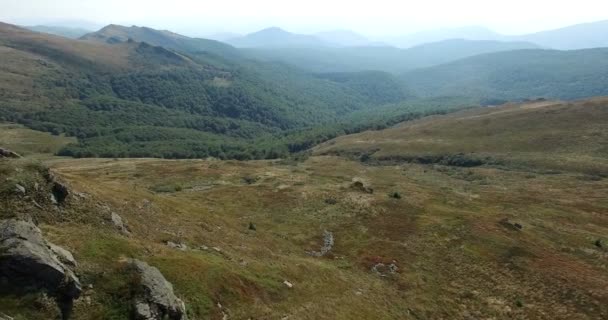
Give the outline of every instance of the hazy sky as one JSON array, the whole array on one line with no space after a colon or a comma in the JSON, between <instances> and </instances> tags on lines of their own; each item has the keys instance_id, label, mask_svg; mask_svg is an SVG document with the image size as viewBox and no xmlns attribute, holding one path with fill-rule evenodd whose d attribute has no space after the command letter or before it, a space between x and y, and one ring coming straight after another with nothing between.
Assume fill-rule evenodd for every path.
<instances>
[{"instance_id":1,"label":"hazy sky","mask_svg":"<svg viewBox=\"0 0 608 320\"><path fill-rule=\"evenodd\" d=\"M555 28L577 23L608 19L608 0L600 0L422 0L418 1L396 0L303 0L299 1L277 0L58 0L0 0L0 21L22 24L51 23L59 21L75 20L88 21L100 25L112 23L131 25L142 25L171 30L195 36L218 32L231 32L246 33L270 26L279 26L294 32L312 32L335 29L351 29L367 35L391 35L406 34L421 30L451 27L480 25L508 34L526 33Z\"/></svg>"}]
</instances>

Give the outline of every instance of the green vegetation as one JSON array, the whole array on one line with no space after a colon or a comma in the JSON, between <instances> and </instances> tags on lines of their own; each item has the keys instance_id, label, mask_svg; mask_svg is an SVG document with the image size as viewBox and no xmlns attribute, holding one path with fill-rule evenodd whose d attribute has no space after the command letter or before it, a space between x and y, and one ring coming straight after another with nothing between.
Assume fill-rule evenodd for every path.
<instances>
[{"instance_id":1,"label":"green vegetation","mask_svg":"<svg viewBox=\"0 0 608 320\"><path fill-rule=\"evenodd\" d=\"M608 95L608 88L604 85L608 79L608 49L602 48L572 51L540 50L523 50L485 54L438 66L412 71L402 75L402 79L415 94L424 97L449 96L458 96L474 98L482 104L501 104L507 101L512 101L543 97L545 98L571 100L589 97Z\"/></svg>"}]
</instances>

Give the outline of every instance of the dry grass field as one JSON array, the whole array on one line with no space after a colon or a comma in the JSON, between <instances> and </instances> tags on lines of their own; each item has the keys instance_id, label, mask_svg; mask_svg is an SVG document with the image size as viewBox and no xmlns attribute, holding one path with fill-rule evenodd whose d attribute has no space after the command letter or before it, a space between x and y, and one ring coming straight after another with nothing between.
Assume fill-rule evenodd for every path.
<instances>
[{"instance_id":1,"label":"dry grass field","mask_svg":"<svg viewBox=\"0 0 608 320\"><path fill-rule=\"evenodd\" d=\"M47 157L42 162L68 183L73 193L66 206L36 208L4 192L2 217L27 213L36 217L48 239L72 251L79 264L77 271L87 290L75 304L74 319L125 319L129 311L129 289L120 262L132 256L156 266L175 287L176 294L186 302L190 319L608 319L608 180L606 176L606 100L572 104L518 105L471 111L407 123L392 129L342 137L317 148L314 155L302 162L133 159L74 159ZM37 298L2 297L0 308L17 319L50 318L55 311ZM481 155L497 160L473 166L459 166L452 162L420 163L420 155L460 153ZM32 157L20 160L0 160L0 173L27 186L37 178L23 174L32 168ZM111 212L121 215L131 233L120 233L110 222ZM324 244L325 230L334 236L333 247L323 257L314 256ZM181 250L167 246L167 241L188 246ZM354 159L368 153L368 162Z\"/></svg>"}]
</instances>

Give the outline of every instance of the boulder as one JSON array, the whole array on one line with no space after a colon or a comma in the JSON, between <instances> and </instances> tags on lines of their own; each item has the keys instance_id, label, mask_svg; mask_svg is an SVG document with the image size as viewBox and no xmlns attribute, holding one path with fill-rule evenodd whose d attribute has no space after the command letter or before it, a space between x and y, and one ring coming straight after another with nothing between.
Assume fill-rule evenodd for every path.
<instances>
[{"instance_id":1,"label":"boulder","mask_svg":"<svg viewBox=\"0 0 608 320\"><path fill-rule=\"evenodd\" d=\"M128 227L126 227L121 216L114 212L112 212L110 218L111 221L115 228L125 235L129 235L130 233Z\"/></svg>"},{"instance_id":2,"label":"boulder","mask_svg":"<svg viewBox=\"0 0 608 320\"><path fill-rule=\"evenodd\" d=\"M71 269L65 265L51 247L55 248L73 262L73 256L65 250L46 242L39 228L30 222L13 219L0 221L0 277L3 281L2 290L6 290L11 293L17 293L44 290L56 298L64 315L71 310L72 301L80 296L82 290L79 280Z\"/></svg>"},{"instance_id":3,"label":"boulder","mask_svg":"<svg viewBox=\"0 0 608 320\"><path fill-rule=\"evenodd\" d=\"M0 148L0 158L21 158L22 156L17 153L5 148Z\"/></svg>"},{"instance_id":4,"label":"boulder","mask_svg":"<svg viewBox=\"0 0 608 320\"><path fill-rule=\"evenodd\" d=\"M129 261L131 266L135 272L139 279L139 287L135 292L140 293L135 298L134 302L135 320L159 320L163 319L174 320L187 320L185 307L184 303L178 298L174 294L172 285L164 277L157 268L153 267L142 261L133 259Z\"/></svg>"}]
</instances>

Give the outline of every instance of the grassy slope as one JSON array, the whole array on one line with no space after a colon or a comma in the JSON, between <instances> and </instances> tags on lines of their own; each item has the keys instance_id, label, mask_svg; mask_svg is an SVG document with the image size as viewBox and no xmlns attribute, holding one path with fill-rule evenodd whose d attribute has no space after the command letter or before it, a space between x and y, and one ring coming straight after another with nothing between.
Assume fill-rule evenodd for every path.
<instances>
[{"instance_id":1,"label":"grassy slope","mask_svg":"<svg viewBox=\"0 0 608 320\"><path fill-rule=\"evenodd\" d=\"M76 142L75 138L60 136L54 136L48 133L30 130L18 124L4 123L0 123L0 147L7 148L20 154L26 156L41 154L54 154L67 144Z\"/></svg>"},{"instance_id":2,"label":"grassy slope","mask_svg":"<svg viewBox=\"0 0 608 320\"><path fill-rule=\"evenodd\" d=\"M569 103L545 101L510 105L494 108L473 109L443 116L422 119L381 131L369 131L364 133L340 137L317 148L315 152L319 154L340 154L359 157L364 154L371 155L371 160L402 160L465 153L474 158L490 157L495 161L527 166L547 168L558 170L571 170L593 174L608 175L608 147L606 143L608 123L608 98L597 98Z\"/></svg>"},{"instance_id":3,"label":"grassy slope","mask_svg":"<svg viewBox=\"0 0 608 320\"><path fill-rule=\"evenodd\" d=\"M143 159L115 160L91 159L52 159L46 162L83 197L74 197L64 209L40 209L2 192L2 216L25 212L35 215L49 239L71 250L79 263L78 272L85 285L93 284L93 288L75 305L74 319L124 319L128 311L128 296L119 262L126 257L139 257L158 267L174 285L177 294L185 300L192 318L223 319L222 311L232 318L295 319L434 319L441 318L596 319L608 317L608 275L605 262L608 252L592 243L608 234L608 179L590 179L576 171L546 174L487 166L468 168L413 164L370 166L338 157L315 156L302 163L259 161L178 161ZM2 297L0 305L9 314L43 318L51 312L30 300ZM335 233L335 247L327 257L313 258L305 252L320 249L324 229ZM458 130L458 115L420 120L454 134ZM471 111L465 115L504 121L503 115L521 107ZM111 212L120 213L133 233L126 238L107 223ZM21 166L20 162L1 161L0 173L11 176L31 190L23 171L6 170L6 166ZM400 268L396 274L381 277L370 271L377 262L394 263ZM192 250L204 245L211 249L179 251L166 247L163 241L185 242ZM363 193L349 187L355 177L374 188L374 194ZM524 225L520 232L500 224L503 217ZM516 143L505 141L502 151L515 147ZM391 192L400 192L402 199L388 198ZM593 143L587 148L573 147L593 154ZM290 289L281 283L286 279L295 285ZM256 224L257 231L248 230L250 221Z\"/></svg>"}]
</instances>

